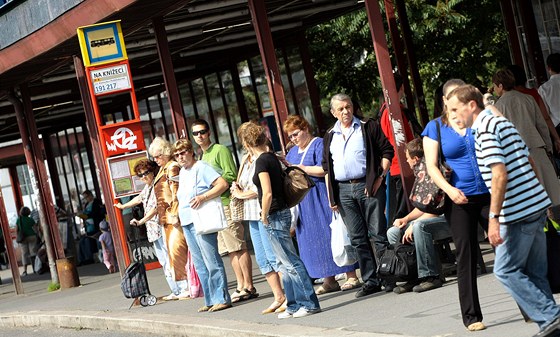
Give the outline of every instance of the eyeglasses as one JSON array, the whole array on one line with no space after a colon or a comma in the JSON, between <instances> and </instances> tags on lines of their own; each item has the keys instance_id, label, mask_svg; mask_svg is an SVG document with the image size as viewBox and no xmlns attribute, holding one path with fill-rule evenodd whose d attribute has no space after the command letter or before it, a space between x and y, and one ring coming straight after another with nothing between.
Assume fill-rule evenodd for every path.
<instances>
[{"instance_id":1,"label":"eyeglasses","mask_svg":"<svg viewBox=\"0 0 560 337\"><path fill-rule=\"evenodd\" d=\"M137 176L138 178L142 178L145 177L151 173L150 171L146 171L142 173L138 173Z\"/></svg>"},{"instance_id":2,"label":"eyeglasses","mask_svg":"<svg viewBox=\"0 0 560 337\"><path fill-rule=\"evenodd\" d=\"M180 156L187 155L185 154L189 151L185 150L184 151L178 152L174 154L175 159L176 158Z\"/></svg>"},{"instance_id":3,"label":"eyeglasses","mask_svg":"<svg viewBox=\"0 0 560 337\"><path fill-rule=\"evenodd\" d=\"M290 140L298 136L300 135L298 134L300 134L302 130L297 130L299 131L293 132L294 133L288 135L288 139L290 139Z\"/></svg>"},{"instance_id":4,"label":"eyeglasses","mask_svg":"<svg viewBox=\"0 0 560 337\"><path fill-rule=\"evenodd\" d=\"M207 129L203 129L198 131L193 131L192 134L193 136L204 135L208 133L208 130Z\"/></svg>"},{"instance_id":5,"label":"eyeglasses","mask_svg":"<svg viewBox=\"0 0 560 337\"><path fill-rule=\"evenodd\" d=\"M153 158L155 159L159 159L164 155L162 154L157 154L159 155L154 155Z\"/></svg>"}]
</instances>

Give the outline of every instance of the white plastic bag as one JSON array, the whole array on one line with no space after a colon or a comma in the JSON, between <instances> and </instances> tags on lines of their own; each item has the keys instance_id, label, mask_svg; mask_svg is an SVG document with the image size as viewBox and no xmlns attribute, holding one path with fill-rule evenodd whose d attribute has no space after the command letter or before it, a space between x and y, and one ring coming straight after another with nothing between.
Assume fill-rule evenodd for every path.
<instances>
[{"instance_id":1,"label":"white plastic bag","mask_svg":"<svg viewBox=\"0 0 560 337\"><path fill-rule=\"evenodd\" d=\"M357 253L354 247L352 247L347 231L346 225L345 225L341 216L338 212L333 212L332 217L332 221L330 225L331 229L331 247L334 261L339 267L356 264L357 260Z\"/></svg>"}]
</instances>

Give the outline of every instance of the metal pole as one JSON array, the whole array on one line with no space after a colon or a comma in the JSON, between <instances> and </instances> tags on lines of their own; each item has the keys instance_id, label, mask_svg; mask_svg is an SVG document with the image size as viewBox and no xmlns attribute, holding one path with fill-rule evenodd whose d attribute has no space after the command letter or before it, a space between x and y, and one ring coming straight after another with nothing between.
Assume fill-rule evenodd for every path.
<instances>
[{"instance_id":1,"label":"metal pole","mask_svg":"<svg viewBox=\"0 0 560 337\"><path fill-rule=\"evenodd\" d=\"M20 274L16 256L10 231L8 219L2 192L2 190L0 187L0 223L3 236L5 238L5 242L8 255L8 257L16 294L24 294L24 290Z\"/></svg>"}]
</instances>

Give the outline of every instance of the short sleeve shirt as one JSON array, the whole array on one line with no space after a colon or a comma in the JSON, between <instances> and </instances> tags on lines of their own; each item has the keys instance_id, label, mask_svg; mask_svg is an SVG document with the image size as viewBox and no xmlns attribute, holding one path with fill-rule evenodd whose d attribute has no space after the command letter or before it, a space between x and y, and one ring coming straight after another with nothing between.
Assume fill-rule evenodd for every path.
<instances>
[{"instance_id":1,"label":"short sleeve shirt","mask_svg":"<svg viewBox=\"0 0 560 337\"><path fill-rule=\"evenodd\" d=\"M196 196L205 193L213 187L212 184L216 179L220 178L220 174L208 164L202 161L197 161L190 169L182 168L179 175L179 187L177 193L177 197L179 204L179 217L182 225L187 225L192 223L192 218L190 210L190 201Z\"/></svg>"},{"instance_id":2,"label":"short sleeve shirt","mask_svg":"<svg viewBox=\"0 0 560 337\"><path fill-rule=\"evenodd\" d=\"M259 177L259 173L263 172L267 172L270 178L272 193L272 202L269 211L269 215L277 211L287 208L283 188L283 173L281 165L279 161L273 153L262 153L256 161L255 172L253 177L253 181L258 190L259 202L262 208L262 197L263 195L261 183Z\"/></svg>"}]
</instances>

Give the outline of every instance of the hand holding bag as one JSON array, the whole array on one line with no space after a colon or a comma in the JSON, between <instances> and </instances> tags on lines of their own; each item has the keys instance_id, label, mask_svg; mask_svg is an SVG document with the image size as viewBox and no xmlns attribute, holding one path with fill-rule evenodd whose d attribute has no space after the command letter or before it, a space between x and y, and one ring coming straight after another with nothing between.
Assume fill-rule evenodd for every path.
<instances>
[{"instance_id":1,"label":"hand holding bag","mask_svg":"<svg viewBox=\"0 0 560 337\"><path fill-rule=\"evenodd\" d=\"M198 235L215 233L228 227L228 225L220 195L216 197L206 201L197 208L191 208L191 214L195 230ZM197 174L195 174L194 189L193 195L196 195Z\"/></svg>"},{"instance_id":2,"label":"hand holding bag","mask_svg":"<svg viewBox=\"0 0 560 337\"><path fill-rule=\"evenodd\" d=\"M411 192L410 199L413 206L426 213L443 215L445 203L445 192L440 188L436 184L430 176L424 158L422 160L415 168L415 180ZM449 182L451 178L452 170L447 164L442 150L440 124L436 120L439 147L438 148L438 166L444 178Z\"/></svg>"},{"instance_id":3,"label":"hand holding bag","mask_svg":"<svg viewBox=\"0 0 560 337\"><path fill-rule=\"evenodd\" d=\"M343 221L341 215L337 212L332 212L332 221L330 225L331 229L331 248L334 262L340 267L355 264L358 259L357 253L355 249L351 244L350 239L348 235L346 226Z\"/></svg>"}]
</instances>

